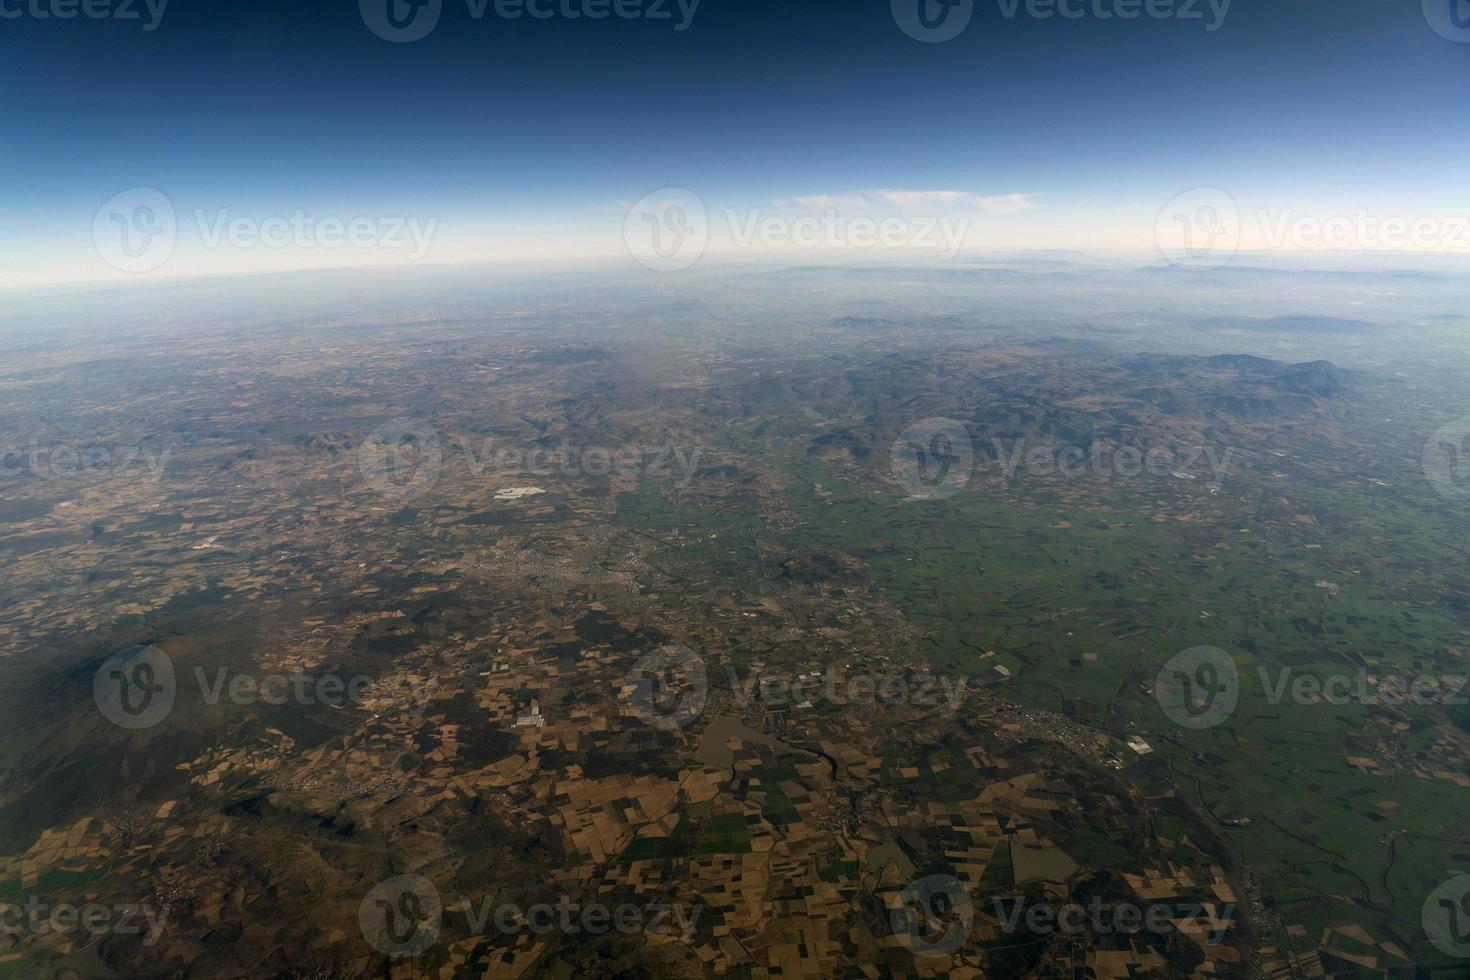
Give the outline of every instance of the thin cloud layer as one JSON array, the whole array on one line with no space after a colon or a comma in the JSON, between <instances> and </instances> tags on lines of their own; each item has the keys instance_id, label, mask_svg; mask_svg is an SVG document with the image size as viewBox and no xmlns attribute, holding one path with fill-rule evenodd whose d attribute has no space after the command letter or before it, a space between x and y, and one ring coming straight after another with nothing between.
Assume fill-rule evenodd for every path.
<instances>
[{"instance_id":1,"label":"thin cloud layer","mask_svg":"<svg viewBox=\"0 0 1470 980\"><path fill-rule=\"evenodd\" d=\"M902 209L969 207L986 214L1009 214L1027 210L1035 206L1035 195L1027 193L1012 193L996 195L983 195L972 192L953 190L913 190L885 189L858 193L806 195L777 201L778 206L794 205L799 207L830 209L855 209L879 205Z\"/></svg>"}]
</instances>

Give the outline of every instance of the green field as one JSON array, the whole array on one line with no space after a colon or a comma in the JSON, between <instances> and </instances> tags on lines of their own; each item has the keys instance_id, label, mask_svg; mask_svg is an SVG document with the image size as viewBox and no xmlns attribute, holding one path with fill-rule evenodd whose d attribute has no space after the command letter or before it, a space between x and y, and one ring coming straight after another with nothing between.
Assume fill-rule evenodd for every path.
<instances>
[{"instance_id":1,"label":"green field","mask_svg":"<svg viewBox=\"0 0 1470 980\"><path fill-rule=\"evenodd\" d=\"M1022 495L977 476L968 490L943 501L900 500L881 483L854 484L811 455L771 447L735 426L728 447L780 469L789 483L787 499L801 526L783 532L672 501L652 487L625 502L623 517L647 527L698 529L699 545L680 553L680 576L763 592L753 533L791 553L838 550L859 558L877 590L926 632L916 653L943 671L969 674L1021 704L1058 711L1099 730L1143 733L1168 765L1172 780L1222 821L1285 925L1305 925L1312 949L1325 924L1360 923L1433 965L1446 962L1423 938L1418 916L1425 897L1454 870L1470 871L1470 845L1461 844L1470 789L1405 773L1368 775L1348 763L1345 738L1374 728L1371 709L1360 704L1269 703L1267 691L1289 667L1293 677L1396 667L1412 672L1466 673L1455 648L1467 642L1457 574L1467 543L1464 529L1444 527L1444 503L1423 490L1391 493L1366 478L1295 480L1282 487L1244 486L1210 497L1206 487L1167 481L1099 493L1070 507L1045 486ZM1240 703L1229 722L1194 732L1172 724L1151 697L1153 679L1166 660L1204 644L1231 652L1240 669ZM1409 756L1421 754L1445 718L1442 707L1410 707L1414 728L1386 734ZM942 784L931 787L939 799L959 798L965 787ZM1194 519L1151 519L1186 509ZM1348 453L1341 465L1359 467L1363 459ZM1389 862L1388 833L1400 837ZM1341 587L1329 596L1317 582Z\"/></svg>"}]
</instances>

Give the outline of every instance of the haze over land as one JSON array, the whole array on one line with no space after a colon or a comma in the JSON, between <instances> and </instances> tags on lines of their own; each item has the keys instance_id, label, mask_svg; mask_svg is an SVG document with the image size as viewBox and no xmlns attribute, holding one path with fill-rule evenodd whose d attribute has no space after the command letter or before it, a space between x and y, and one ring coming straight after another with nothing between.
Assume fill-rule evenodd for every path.
<instances>
[{"instance_id":1,"label":"haze over land","mask_svg":"<svg viewBox=\"0 0 1470 980\"><path fill-rule=\"evenodd\" d=\"M235 4L172 0L0 1L0 977L30 980L872 978L982 980L1455 980L1470 976L1470 523L1470 213L1464 189L1470 0L345 0Z\"/></svg>"},{"instance_id":2,"label":"haze over land","mask_svg":"<svg viewBox=\"0 0 1470 980\"><path fill-rule=\"evenodd\" d=\"M763 963L806 975L981 968L996 976L1045 975L1068 964L1169 975L1350 974L1355 965L1450 967L1420 924L1422 906L1460 855L1469 719L1448 686L1421 703L1377 697L1380 684L1464 673L1464 524L1420 456L1435 430L1465 412L1461 270L1121 267L1080 255L996 257L956 266L715 266L673 282L581 267L516 278L481 269L394 275L339 273L23 294L5 318L4 676L7 758L0 825L11 895L114 896L167 915L157 936L22 935L4 957L24 971L70 967L97 976L375 975L392 964L444 972L739 973ZM560 901L645 915L631 931L493 926L454 911L458 902L522 911ZM1200 647L1222 649L1238 671L1228 716L1171 699L1167 666ZM1060 931L1045 916L1068 905L1155 914L1156 929ZM109 691L108 678L152 679L170 705L136 724ZM1297 680L1361 674L1373 687L1297 697ZM376 900L418 915L381 936L358 921ZM932 899L957 910L941 923L895 917Z\"/></svg>"}]
</instances>

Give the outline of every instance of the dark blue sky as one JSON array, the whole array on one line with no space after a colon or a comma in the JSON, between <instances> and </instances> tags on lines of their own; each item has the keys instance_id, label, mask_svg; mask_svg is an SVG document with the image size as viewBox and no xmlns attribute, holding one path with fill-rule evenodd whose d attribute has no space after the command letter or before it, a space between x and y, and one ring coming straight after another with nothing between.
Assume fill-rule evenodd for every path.
<instances>
[{"instance_id":1,"label":"dark blue sky","mask_svg":"<svg viewBox=\"0 0 1470 980\"><path fill-rule=\"evenodd\" d=\"M1131 223L1185 189L1209 184L1266 207L1465 212L1470 47L1434 33L1418 0L1235 0L1218 31L1202 20L1038 19L1002 16L1001 0L977 0L973 23L949 43L920 44L899 30L887 0L703 0L685 32L668 20L471 19L465 0L446 0L438 28L417 43L389 44L368 31L355 0L171 1L154 32L137 21L36 19L28 9L56 0L0 0L0 8L27 14L0 21L1 217L8 227L0 283L105 276L91 243L92 219L108 197L135 186L162 188L182 213L228 209L231 214L423 214L440 220L438 260L517 253L596 254L602 231L620 224L628 203L666 185L694 188L714 209L771 207L776 200L892 189L1026 195L1034 202L1018 246L1143 244Z\"/></svg>"}]
</instances>

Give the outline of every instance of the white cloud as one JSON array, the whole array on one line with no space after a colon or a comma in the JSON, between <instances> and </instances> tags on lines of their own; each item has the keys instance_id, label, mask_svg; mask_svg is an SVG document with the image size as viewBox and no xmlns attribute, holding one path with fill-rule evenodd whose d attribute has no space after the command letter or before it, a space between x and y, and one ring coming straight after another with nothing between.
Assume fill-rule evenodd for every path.
<instances>
[{"instance_id":1,"label":"white cloud","mask_svg":"<svg viewBox=\"0 0 1470 980\"><path fill-rule=\"evenodd\" d=\"M921 191L903 190L883 190L874 193L882 203L905 208L942 206L949 207L969 196L965 192L948 190Z\"/></svg>"},{"instance_id":2,"label":"white cloud","mask_svg":"<svg viewBox=\"0 0 1470 980\"><path fill-rule=\"evenodd\" d=\"M778 200L776 205L782 208L792 203L798 207L836 210L866 208L875 203L893 208L910 210L928 208L972 207L986 214L1013 214L1035 207L1035 196L1028 193L1015 193L996 195L982 195L971 192L952 190L908 190L886 189L859 193L810 195Z\"/></svg>"},{"instance_id":3,"label":"white cloud","mask_svg":"<svg viewBox=\"0 0 1470 980\"><path fill-rule=\"evenodd\" d=\"M967 199L969 203L986 214L1008 214L1028 210L1035 206L1034 195L1023 193L1013 193L1004 195L984 196L972 196Z\"/></svg>"},{"instance_id":4,"label":"white cloud","mask_svg":"<svg viewBox=\"0 0 1470 980\"><path fill-rule=\"evenodd\" d=\"M823 195L801 196L793 198L791 202L798 206L809 208L832 208L836 209L866 207L869 203L867 197L861 194L850 194L848 195ZM781 206L786 202L778 202Z\"/></svg>"}]
</instances>

